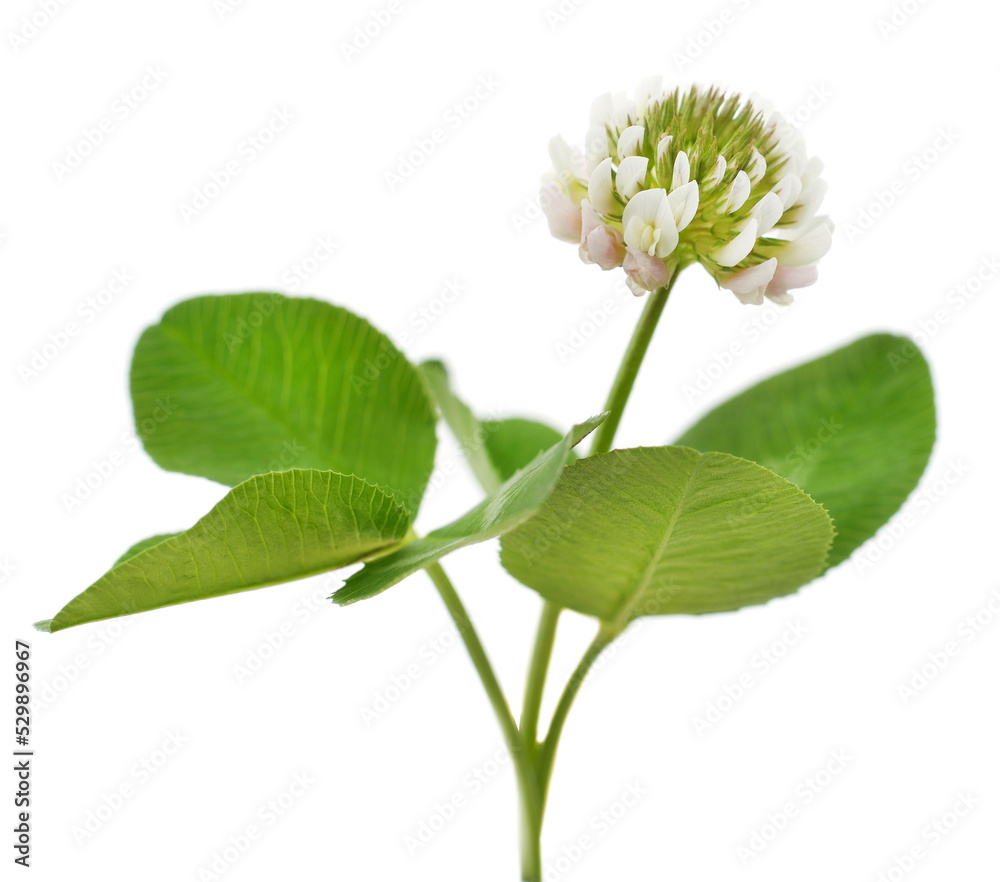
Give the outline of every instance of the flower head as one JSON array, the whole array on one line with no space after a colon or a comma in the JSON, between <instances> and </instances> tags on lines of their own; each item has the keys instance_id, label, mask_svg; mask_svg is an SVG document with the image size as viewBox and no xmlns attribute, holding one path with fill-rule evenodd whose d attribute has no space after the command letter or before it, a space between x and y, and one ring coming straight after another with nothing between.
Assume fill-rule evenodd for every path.
<instances>
[{"instance_id":1,"label":"flower head","mask_svg":"<svg viewBox=\"0 0 1000 882\"><path fill-rule=\"evenodd\" d=\"M827 187L819 176L823 167L817 158L807 159L801 135L764 101L697 86L665 92L658 77L643 81L632 101L622 93L602 95L593 104L585 154L571 148L561 137L554 138L549 146L554 169L546 176L542 197L551 232L558 238L578 243L581 260L608 269L623 266L630 289L638 296L665 284L681 268L696 261L744 303L762 303L765 296L779 303L790 303L789 289L810 285L817 279L815 264L830 248L832 225L827 217L815 215Z\"/></svg>"}]
</instances>

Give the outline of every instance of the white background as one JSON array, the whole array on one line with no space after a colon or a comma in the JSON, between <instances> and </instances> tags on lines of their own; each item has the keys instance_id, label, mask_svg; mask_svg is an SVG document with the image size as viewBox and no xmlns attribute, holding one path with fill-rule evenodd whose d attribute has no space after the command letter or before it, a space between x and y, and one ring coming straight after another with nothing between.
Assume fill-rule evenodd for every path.
<instances>
[{"instance_id":1,"label":"white background","mask_svg":"<svg viewBox=\"0 0 1000 882\"><path fill-rule=\"evenodd\" d=\"M476 677L428 580L421 574L371 602L340 610L320 599L340 582L324 577L45 636L30 630L101 574L133 540L193 524L225 491L209 481L160 471L133 442L126 373L136 337L170 305L189 294L291 288L286 276L328 236L339 246L298 289L355 309L395 337L408 333L411 357L445 356L462 394L482 412L531 414L564 428L598 410L642 303L621 293L620 276L580 264L572 247L551 239L533 204L552 133L582 143L592 97L653 73L761 92L794 118L825 165L836 240L815 284L788 309L743 307L696 268L684 276L667 310L618 435L619 446L665 443L710 406L764 376L878 329L923 335L936 384L941 431L911 513L848 562L795 596L731 615L645 621L581 691L559 755L543 843L551 862L586 832L596 844L549 880L872 880L918 843L927 855L899 879L994 879L1000 806L999 624L989 624L908 704L896 691L995 592L996 281L957 308L954 292L997 254L995 7L965 2L812 4L783 0L675 4L624 0L555 4L400 0L387 28L348 59L343 47L385 3L266 2L68 3L46 24L37 1L11 0L0 15L3 138L0 263L5 316L0 325L6 477L0 543L3 665L12 672L14 637L33 643L36 695L49 700L34 715L34 879L193 880L252 822L265 832L219 879L516 879L516 795L509 763L491 777L500 736ZM500 571L493 542L446 561L517 707L539 600ZM478 498L471 478L443 478L421 511L421 530L447 521ZM592 633L593 622L566 614L552 677L562 683ZM189 223L179 208L234 158L242 171ZM384 176L436 126L448 137L394 189ZM757 857L743 862L737 852L789 801L800 811ZM693 722L748 671L755 684L707 733ZM72 831L124 783L135 794L81 844ZM413 664L420 677L371 726L361 712ZM935 846L922 831L968 792L977 807ZM295 772L315 782L272 827L257 812L287 789ZM414 855L405 843L457 792L466 804ZM68 175L54 166L105 116L115 127ZM240 683L236 668L282 625L293 633L257 673ZM295 118L252 162L240 146L279 110ZM33 377L19 370L72 320L82 330ZM118 269L135 279L84 326L80 313ZM68 510L65 496L113 454L118 463L89 499ZM635 783L645 794L604 836L594 820ZM173 732L186 743L146 781L132 771ZM765 674L760 656L792 622L808 630ZM600 331L566 355L572 332L610 297L613 307ZM496 87L457 128L444 119L482 80ZM125 119L117 96L140 86L149 66L164 78ZM852 760L812 798L808 782L838 749ZM465 291L421 331L419 309L433 308L449 280ZM743 348L728 369L711 366L734 342ZM456 457L443 431L438 465ZM705 370L704 392L685 394ZM33 37L22 15L44 22ZM3 797L4 830L14 809Z\"/></svg>"}]
</instances>

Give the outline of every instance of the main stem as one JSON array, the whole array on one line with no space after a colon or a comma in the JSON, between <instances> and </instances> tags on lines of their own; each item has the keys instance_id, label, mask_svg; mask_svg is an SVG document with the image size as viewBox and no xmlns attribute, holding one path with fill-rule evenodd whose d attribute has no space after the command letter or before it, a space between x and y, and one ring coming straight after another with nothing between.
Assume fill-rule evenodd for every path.
<instances>
[{"instance_id":1,"label":"main stem","mask_svg":"<svg viewBox=\"0 0 1000 882\"><path fill-rule=\"evenodd\" d=\"M666 286L651 293L628 346L609 394L605 408L610 414L595 432L590 455L605 453L609 451L637 376L638 372L672 288L680 273L677 269Z\"/></svg>"},{"instance_id":2,"label":"main stem","mask_svg":"<svg viewBox=\"0 0 1000 882\"><path fill-rule=\"evenodd\" d=\"M522 737L529 752L534 754L538 747L538 727L541 704L558 622L562 608L555 604L545 601L539 623L535 644L527 678L520 727Z\"/></svg>"},{"instance_id":3,"label":"main stem","mask_svg":"<svg viewBox=\"0 0 1000 882\"><path fill-rule=\"evenodd\" d=\"M535 765L541 793L541 805L543 814L556 752L563 728L575 698L591 668L603 651L623 631L623 627L602 621L600 629L568 681L555 710L548 732L537 757Z\"/></svg>"},{"instance_id":4,"label":"main stem","mask_svg":"<svg viewBox=\"0 0 1000 882\"><path fill-rule=\"evenodd\" d=\"M518 728L508 703L483 646L463 604L450 580L439 563L432 563L425 568L434 583L456 626L482 682L504 735L516 772L521 804L521 855L522 877L525 882L541 882L542 865L540 848L541 810L541 790L532 757Z\"/></svg>"},{"instance_id":5,"label":"main stem","mask_svg":"<svg viewBox=\"0 0 1000 882\"><path fill-rule=\"evenodd\" d=\"M544 809L559 739L575 697L592 666L603 651L624 629L621 625L604 623L568 682L558 703L544 741L538 743L538 724L541 704L561 607L547 602L543 609L527 679L523 712L519 729L483 646L453 585L440 565L434 562L425 568L438 590L464 642L499 722L515 767L521 804L521 873L523 882L542 882L542 866L540 841ZM608 416L595 433L591 456L609 451L642 362L679 270L666 286L652 292L637 325L607 399Z\"/></svg>"},{"instance_id":6,"label":"main stem","mask_svg":"<svg viewBox=\"0 0 1000 882\"><path fill-rule=\"evenodd\" d=\"M520 733L525 748L530 758L530 769L537 795L537 813L533 819L527 819L524 812L525 798L522 792L522 877L529 882L540 878L540 835L555 756L561 733L575 698L590 669L601 653L624 630L621 626L604 623L568 682L558 704L544 741L537 741L540 707L553 646L557 622L562 608L546 601L542 612L527 681ZM680 269L678 268L666 286L652 292L634 331L608 396L605 408L609 415L595 432L590 455L609 452L641 365ZM524 861L526 852L539 855L537 866L532 874Z\"/></svg>"}]
</instances>

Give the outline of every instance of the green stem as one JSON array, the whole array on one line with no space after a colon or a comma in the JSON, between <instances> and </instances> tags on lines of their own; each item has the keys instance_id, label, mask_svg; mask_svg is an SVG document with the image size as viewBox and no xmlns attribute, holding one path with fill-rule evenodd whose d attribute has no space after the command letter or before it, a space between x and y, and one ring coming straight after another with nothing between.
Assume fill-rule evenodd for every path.
<instances>
[{"instance_id":1,"label":"green stem","mask_svg":"<svg viewBox=\"0 0 1000 882\"><path fill-rule=\"evenodd\" d=\"M592 666L603 651L624 629L622 625L602 622L599 631L590 645L567 683L558 703L540 752L536 761L536 770L541 792L541 805L543 813L546 800L557 748L562 731L575 698Z\"/></svg>"},{"instance_id":2,"label":"green stem","mask_svg":"<svg viewBox=\"0 0 1000 882\"><path fill-rule=\"evenodd\" d=\"M512 752L520 748L521 741L520 734L505 696L492 668L491 664L466 610L453 585L439 563L428 564L426 569L438 590L465 644L475 668L481 679L509 747Z\"/></svg>"},{"instance_id":3,"label":"green stem","mask_svg":"<svg viewBox=\"0 0 1000 882\"><path fill-rule=\"evenodd\" d=\"M533 763L504 694L483 646L463 604L450 580L439 563L432 563L425 568L434 583L458 630L486 691L499 723L514 765L518 783L521 806L521 871L524 882L541 882L542 868L540 846L541 816L541 791Z\"/></svg>"},{"instance_id":4,"label":"green stem","mask_svg":"<svg viewBox=\"0 0 1000 882\"><path fill-rule=\"evenodd\" d=\"M534 754L538 746L538 726L541 705L559 617L563 609L557 605L546 601L543 606L532 657L527 678L520 727L522 737L529 751Z\"/></svg>"},{"instance_id":5,"label":"green stem","mask_svg":"<svg viewBox=\"0 0 1000 882\"><path fill-rule=\"evenodd\" d=\"M604 409L609 412L609 416L597 429L594 435L590 455L605 453L609 451L642 362L673 286L681 271L678 267L665 287L659 288L651 293L628 346L611 389Z\"/></svg>"},{"instance_id":6,"label":"green stem","mask_svg":"<svg viewBox=\"0 0 1000 882\"><path fill-rule=\"evenodd\" d=\"M538 794L537 819L534 828L522 810L522 877L532 882L540 876L540 856L536 875L526 875L524 861L526 837L531 837L534 852L540 855L540 833L556 750L568 714L577 693L591 667L607 645L621 633L622 627L604 623L568 683L560 699L545 739L541 744L537 740L540 708L559 615L563 609L546 601L540 620L527 681L521 724L521 737L530 756ZM651 293L628 346L609 394L605 408L610 414L595 433L590 455L609 452L639 370L680 269L678 268L666 286Z\"/></svg>"}]
</instances>

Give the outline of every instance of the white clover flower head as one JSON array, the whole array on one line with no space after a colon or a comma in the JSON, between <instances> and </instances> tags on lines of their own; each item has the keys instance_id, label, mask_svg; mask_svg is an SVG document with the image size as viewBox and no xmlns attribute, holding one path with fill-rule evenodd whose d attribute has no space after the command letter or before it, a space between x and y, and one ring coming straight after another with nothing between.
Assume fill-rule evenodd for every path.
<instances>
[{"instance_id":1,"label":"white clover flower head","mask_svg":"<svg viewBox=\"0 0 1000 882\"><path fill-rule=\"evenodd\" d=\"M605 270L623 266L630 289L638 296L666 284L678 270L696 261L743 303L761 304L765 297L782 304L791 302L789 289L807 286L817 279L815 265L831 246L832 222L816 214L826 190L819 159L807 158L801 134L759 96L742 97L714 87L693 86L687 90L663 91L659 77L642 81L632 101L622 93L604 95L595 100L584 154L556 136L549 144L553 167L543 183L542 204L555 237L579 244L580 258Z\"/></svg>"}]
</instances>

